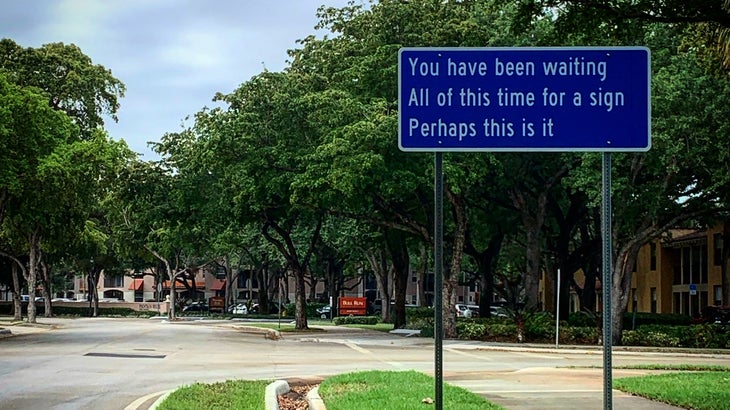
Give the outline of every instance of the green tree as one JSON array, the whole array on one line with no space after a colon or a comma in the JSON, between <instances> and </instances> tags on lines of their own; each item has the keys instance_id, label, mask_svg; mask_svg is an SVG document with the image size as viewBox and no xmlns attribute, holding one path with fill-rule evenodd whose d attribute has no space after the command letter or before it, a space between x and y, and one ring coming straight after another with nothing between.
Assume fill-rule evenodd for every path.
<instances>
[{"instance_id":1,"label":"green tree","mask_svg":"<svg viewBox=\"0 0 730 410\"><path fill-rule=\"evenodd\" d=\"M24 48L10 39L0 39L0 72L5 72L10 81L22 87L37 87L45 92L48 104L55 109L63 111L72 118L85 137L90 137L94 129L104 127L103 115L108 115L115 120L120 98L124 96L125 86L121 81L113 77L111 71L100 65L96 64L74 44L54 43L46 44L38 48Z\"/></svg>"}]
</instances>

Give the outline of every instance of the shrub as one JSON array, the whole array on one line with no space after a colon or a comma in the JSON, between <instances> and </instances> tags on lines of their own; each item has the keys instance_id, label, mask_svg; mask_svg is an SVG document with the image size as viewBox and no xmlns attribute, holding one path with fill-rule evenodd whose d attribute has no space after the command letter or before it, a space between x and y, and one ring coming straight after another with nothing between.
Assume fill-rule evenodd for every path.
<instances>
[{"instance_id":1,"label":"shrub","mask_svg":"<svg viewBox=\"0 0 730 410\"><path fill-rule=\"evenodd\" d=\"M645 325L632 332L636 334L630 334L630 339L626 340L626 333L631 331L624 331L624 344L632 344L646 346L677 347L700 348L727 348L730 334L724 326L712 324L700 324L702 325L682 326ZM666 340L661 337L655 336L659 334L666 335ZM664 344L653 344L660 342Z\"/></svg>"},{"instance_id":2,"label":"shrub","mask_svg":"<svg viewBox=\"0 0 730 410\"><path fill-rule=\"evenodd\" d=\"M486 335L488 340L501 341L515 341L517 338L517 325L513 323L495 322L497 323L486 324Z\"/></svg>"},{"instance_id":3,"label":"shrub","mask_svg":"<svg viewBox=\"0 0 730 410\"><path fill-rule=\"evenodd\" d=\"M471 320L467 320L465 321L457 321L456 325L458 337L461 339L474 340L482 340L486 337L487 333L487 324Z\"/></svg>"},{"instance_id":4,"label":"shrub","mask_svg":"<svg viewBox=\"0 0 730 410\"><path fill-rule=\"evenodd\" d=\"M410 307L406 309L406 321L409 322L421 319L427 318L433 319L435 314L434 308L430 307Z\"/></svg>"},{"instance_id":5,"label":"shrub","mask_svg":"<svg viewBox=\"0 0 730 410\"><path fill-rule=\"evenodd\" d=\"M405 327L406 329L420 330L420 337L434 337L435 333L434 328L434 317L424 317L408 322Z\"/></svg>"},{"instance_id":6,"label":"shrub","mask_svg":"<svg viewBox=\"0 0 730 410\"><path fill-rule=\"evenodd\" d=\"M364 325L374 325L378 323L378 318L374 316L355 316L349 315L351 316L340 316L334 318L334 324L337 325L353 324Z\"/></svg>"},{"instance_id":7,"label":"shrub","mask_svg":"<svg viewBox=\"0 0 730 410\"><path fill-rule=\"evenodd\" d=\"M680 347L680 341L678 337L674 337L661 332L636 330L636 331L623 331L622 341L624 345L644 346L663 347Z\"/></svg>"},{"instance_id":8,"label":"shrub","mask_svg":"<svg viewBox=\"0 0 730 410\"><path fill-rule=\"evenodd\" d=\"M594 344L598 343L600 335L598 329L593 326L561 326L559 332L559 342L569 344Z\"/></svg>"},{"instance_id":9,"label":"shrub","mask_svg":"<svg viewBox=\"0 0 730 410\"><path fill-rule=\"evenodd\" d=\"M581 311L570 314L568 320L568 325L574 327L596 327L599 322L600 315L594 312Z\"/></svg>"},{"instance_id":10,"label":"shrub","mask_svg":"<svg viewBox=\"0 0 730 410\"><path fill-rule=\"evenodd\" d=\"M664 325L687 326L691 324L691 317L687 315L673 314L666 314L642 312L636 312L635 321L636 328L646 325ZM623 316L623 329L631 329L634 322L634 313L626 312Z\"/></svg>"},{"instance_id":11,"label":"shrub","mask_svg":"<svg viewBox=\"0 0 730 410\"><path fill-rule=\"evenodd\" d=\"M525 336L528 340L543 339L551 337L554 337L555 322L551 314L544 312L540 312L536 313L525 313Z\"/></svg>"}]
</instances>

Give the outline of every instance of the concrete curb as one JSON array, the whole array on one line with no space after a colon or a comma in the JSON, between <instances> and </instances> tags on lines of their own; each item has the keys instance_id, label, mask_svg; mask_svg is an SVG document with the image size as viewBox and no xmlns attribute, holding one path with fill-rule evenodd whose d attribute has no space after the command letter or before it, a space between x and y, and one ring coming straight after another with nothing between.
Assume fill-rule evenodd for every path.
<instances>
[{"instance_id":1,"label":"concrete curb","mask_svg":"<svg viewBox=\"0 0 730 410\"><path fill-rule=\"evenodd\" d=\"M279 410L278 399L278 395L286 393L290 390L289 384L283 380L277 380L267 386L265 390L265 410Z\"/></svg>"},{"instance_id":2,"label":"concrete curb","mask_svg":"<svg viewBox=\"0 0 730 410\"><path fill-rule=\"evenodd\" d=\"M309 410L326 410L326 406L321 398L318 393L318 386L310 390L306 396L307 400L309 404Z\"/></svg>"},{"instance_id":3,"label":"concrete curb","mask_svg":"<svg viewBox=\"0 0 730 410\"><path fill-rule=\"evenodd\" d=\"M170 390L161 395L149 408L148 410L155 410L172 392L173 394L173 390Z\"/></svg>"}]
</instances>

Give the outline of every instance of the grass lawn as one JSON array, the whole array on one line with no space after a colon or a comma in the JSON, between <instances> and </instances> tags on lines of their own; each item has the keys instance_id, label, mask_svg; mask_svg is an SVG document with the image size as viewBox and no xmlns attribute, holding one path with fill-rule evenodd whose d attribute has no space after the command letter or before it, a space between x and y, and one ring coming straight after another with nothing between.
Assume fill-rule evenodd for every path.
<instances>
[{"instance_id":1,"label":"grass lawn","mask_svg":"<svg viewBox=\"0 0 730 410\"><path fill-rule=\"evenodd\" d=\"M393 410L426 409L434 406L421 403L424 398L434 398L434 379L421 373L413 371L392 372L382 371L370 371L340 375L326 379L320 386L319 391L328 410ZM228 410L259 410L264 406L265 390L270 381L260 381L237 380L210 384L196 384L180 388L171 394L157 408L161 410L192 410L205 409ZM473 393L461 388L444 384L444 409L455 410L503 410L503 408L493 404Z\"/></svg>"},{"instance_id":2,"label":"grass lawn","mask_svg":"<svg viewBox=\"0 0 730 410\"><path fill-rule=\"evenodd\" d=\"M697 410L720 410L730 408L730 371L707 371L703 372L682 372L666 374L623 378L613 380L613 387L617 389L654 400L660 401L685 408L691 408Z\"/></svg>"},{"instance_id":3,"label":"grass lawn","mask_svg":"<svg viewBox=\"0 0 730 410\"><path fill-rule=\"evenodd\" d=\"M270 381L260 381L236 380L210 384L202 384L198 383L178 389L165 399L157 409L162 410L176 410L223 409L259 410L264 406L265 390Z\"/></svg>"},{"instance_id":4,"label":"grass lawn","mask_svg":"<svg viewBox=\"0 0 730 410\"><path fill-rule=\"evenodd\" d=\"M414 371L365 371L334 376L323 381L319 388L319 392L328 410L403 410L431 408L432 405L423 405L422 400L427 398L434 399L434 379L424 374ZM483 398L471 392L459 387L444 384L443 391L443 409L458 410L486 410L503 408L487 401Z\"/></svg>"}]
</instances>

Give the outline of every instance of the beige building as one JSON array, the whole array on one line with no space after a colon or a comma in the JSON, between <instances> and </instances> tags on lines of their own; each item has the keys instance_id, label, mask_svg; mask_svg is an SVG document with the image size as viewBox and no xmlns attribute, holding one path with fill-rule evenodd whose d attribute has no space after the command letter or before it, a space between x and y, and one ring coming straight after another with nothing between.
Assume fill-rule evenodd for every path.
<instances>
[{"instance_id":1,"label":"beige building","mask_svg":"<svg viewBox=\"0 0 730 410\"><path fill-rule=\"evenodd\" d=\"M727 305L728 301L722 301L722 268L723 262L729 270L728 259L723 260L723 249L727 232L725 225L721 224L704 231L674 230L669 237L651 242L642 247L637 257L637 262L631 285L633 298L638 312L672 313L698 316L705 307L712 305Z\"/></svg>"}]
</instances>

